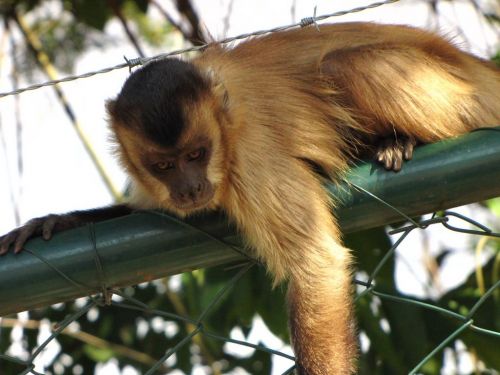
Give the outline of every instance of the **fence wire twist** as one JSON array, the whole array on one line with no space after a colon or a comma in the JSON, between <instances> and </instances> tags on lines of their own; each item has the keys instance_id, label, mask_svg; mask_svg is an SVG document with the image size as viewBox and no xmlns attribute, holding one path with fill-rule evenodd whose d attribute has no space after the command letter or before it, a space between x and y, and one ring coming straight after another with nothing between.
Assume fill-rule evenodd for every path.
<instances>
[{"instance_id":1,"label":"fence wire twist","mask_svg":"<svg viewBox=\"0 0 500 375\"><path fill-rule=\"evenodd\" d=\"M100 295L88 297L87 303L53 327L52 334L41 344L33 350L28 359L24 360L10 355L0 353L0 359L21 365L26 368L18 374L44 375L35 370L34 360L46 349L49 344L63 334L70 324L77 321L94 307L105 308L110 305L189 324L195 328L172 348L166 349L165 353L145 374L150 375L161 369L167 359L193 340L195 336L200 335L227 343L238 344L294 361L294 357L276 350L244 341L221 336L205 328L204 321L208 314L230 291L238 282L257 262L250 258L227 284L221 289L197 318L190 317L152 308L146 304L128 295L122 289L111 289L102 282L103 271L96 242L93 225L88 225L89 238L94 246L96 268L102 291ZM500 333L474 325L474 314L496 290L500 288L500 280L495 282L478 300L466 315L460 314L448 309L415 299L391 295L377 290L375 279L380 271L411 232L416 229L425 229L430 226L440 224L451 231L476 235L500 238L500 233L496 233L487 227L465 216L447 210L439 215L434 214L430 219L415 221L390 204L359 187L355 187L399 213L403 219L409 221L408 225L389 231L390 235L401 234L398 238L373 270L367 280L354 280L356 284L365 288L356 298L356 302L368 294L380 298L413 305L439 313L460 322L460 326L452 332L411 370L409 374L416 374L424 364L464 331L469 329L484 334L500 338ZM48 81L7 92L0 93L0 98L66 82L86 78L124 68L131 68L151 61L185 53L203 50L208 44L187 48L146 58L128 59L124 63L83 74L68 76L61 79ZM317 22L330 18L361 11L400 1L398 0L387 0L373 3L365 6L318 16L307 17L296 23L280 27L243 34L216 42L218 44L225 44L250 37L311 25L317 26ZM84 289L83 285L73 279L46 260L37 252L28 252L46 264L75 288ZM471 225L476 229L465 229L449 224L451 216L466 224ZM241 254L242 250L231 245L207 233L203 232L209 238ZM296 369L294 364L282 374L291 374ZM116 301L111 298L113 294L121 297L122 301Z\"/></svg>"}]
</instances>

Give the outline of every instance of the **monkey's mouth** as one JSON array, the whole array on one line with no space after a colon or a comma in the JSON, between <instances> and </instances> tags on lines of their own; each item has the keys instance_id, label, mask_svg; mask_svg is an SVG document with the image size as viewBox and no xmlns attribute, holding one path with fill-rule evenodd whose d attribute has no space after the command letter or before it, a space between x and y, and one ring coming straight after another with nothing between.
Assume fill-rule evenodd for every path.
<instances>
[{"instance_id":1,"label":"monkey's mouth","mask_svg":"<svg viewBox=\"0 0 500 375\"><path fill-rule=\"evenodd\" d=\"M214 196L213 192L206 195L195 200L179 202L180 201L172 201L173 206L178 210L184 211L186 213L202 210L209 206Z\"/></svg>"}]
</instances>

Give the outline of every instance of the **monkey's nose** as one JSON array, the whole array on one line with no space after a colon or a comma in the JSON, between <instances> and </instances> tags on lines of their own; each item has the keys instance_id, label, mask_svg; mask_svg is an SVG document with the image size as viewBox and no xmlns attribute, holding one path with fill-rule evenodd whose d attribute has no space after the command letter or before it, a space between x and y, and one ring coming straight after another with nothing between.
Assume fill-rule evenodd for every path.
<instances>
[{"instance_id":1,"label":"monkey's nose","mask_svg":"<svg viewBox=\"0 0 500 375\"><path fill-rule=\"evenodd\" d=\"M192 202L195 203L202 197L203 193L203 185L200 183L197 185L189 188L182 191L179 191L177 195L178 200L184 203Z\"/></svg>"},{"instance_id":2,"label":"monkey's nose","mask_svg":"<svg viewBox=\"0 0 500 375\"><path fill-rule=\"evenodd\" d=\"M201 208L207 205L211 200L214 195L214 191L210 184L202 182L196 184L192 186L185 186L177 191L172 195L174 202L180 209L187 210Z\"/></svg>"},{"instance_id":3,"label":"monkey's nose","mask_svg":"<svg viewBox=\"0 0 500 375\"><path fill-rule=\"evenodd\" d=\"M191 191L190 191L188 195L191 200L196 201L199 195L198 191L193 190Z\"/></svg>"}]
</instances>

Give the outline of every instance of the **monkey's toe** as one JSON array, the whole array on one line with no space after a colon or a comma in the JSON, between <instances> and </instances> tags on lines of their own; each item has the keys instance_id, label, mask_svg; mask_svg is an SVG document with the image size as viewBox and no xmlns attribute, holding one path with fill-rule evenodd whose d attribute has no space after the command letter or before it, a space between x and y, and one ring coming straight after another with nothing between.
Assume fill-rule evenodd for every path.
<instances>
[{"instance_id":1,"label":"monkey's toe","mask_svg":"<svg viewBox=\"0 0 500 375\"><path fill-rule=\"evenodd\" d=\"M375 156L376 160L383 165L386 170L391 170L396 172L400 171L405 160L411 160L416 142L415 138L402 136L397 138L390 137L382 139L379 144Z\"/></svg>"}]
</instances>

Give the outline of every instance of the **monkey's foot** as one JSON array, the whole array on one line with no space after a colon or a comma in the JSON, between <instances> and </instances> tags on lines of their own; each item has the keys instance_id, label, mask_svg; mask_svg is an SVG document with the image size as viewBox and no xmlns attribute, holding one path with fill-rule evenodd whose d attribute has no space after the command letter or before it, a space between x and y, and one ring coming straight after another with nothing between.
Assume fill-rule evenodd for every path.
<instances>
[{"instance_id":1,"label":"monkey's foot","mask_svg":"<svg viewBox=\"0 0 500 375\"><path fill-rule=\"evenodd\" d=\"M47 216L33 219L29 221L24 225L0 237L0 255L3 255L8 252L11 247L13 247L15 253L20 252L29 238L41 235L45 240L49 240L52 236L56 225L61 221L61 215L49 215Z\"/></svg>"},{"instance_id":2,"label":"monkey's foot","mask_svg":"<svg viewBox=\"0 0 500 375\"><path fill-rule=\"evenodd\" d=\"M390 137L381 139L376 151L375 156L376 160L383 165L385 169L397 172L402 169L403 160L411 160L414 148L417 143L416 139L412 137L400 136L398 138Z\"/></svg>"}]
</instances>

